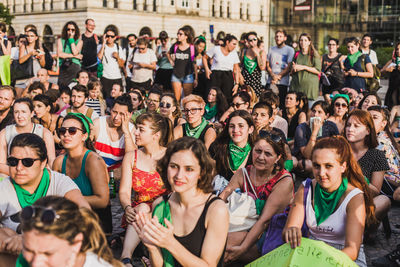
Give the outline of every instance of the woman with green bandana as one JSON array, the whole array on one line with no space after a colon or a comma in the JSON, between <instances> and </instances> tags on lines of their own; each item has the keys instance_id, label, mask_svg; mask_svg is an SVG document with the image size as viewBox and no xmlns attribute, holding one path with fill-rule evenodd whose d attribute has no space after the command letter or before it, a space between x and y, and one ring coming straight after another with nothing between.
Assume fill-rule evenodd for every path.
<instances>
[{"instance_id":1,"label":"woman with green bandana","mask_svg":"<svg viewBox=\"0 0 400 267\"><path fill-rule=\"evenodd\" d=\"M207 102L205 107L205 111L204 118L207 120L211 122L218 122L221 117L224 113L229 107L226 99L225 96L221 90L217 87L211 87L208 94L207 98Z\"/></svg>"},{"instance_id":2,"label":"woman with green bandana","mask_svg":"<svg viewBox=\"0 0 400 267\"><path fill-rule=\"evenodd\" d=\"M95 151L90 139L90 129L91 119L80 113L68 113L64 119L61 127L56 130L61 139L61 143L66 151L66 153L57 157L53 165L53 170L60 172L70 177L74 183L78 186L86 200L88 201L91 207L99 216L103 226L105 233L112 233L111 208L109 201L109 196L108 181L109 179L106 165L104 161Z\"/></svg>"},{"instance_id":3,"label":"woman with green bandana","mask_svg":"<svg viewBox=\"0 0 400 267\"><path fill-rule=\"evenodd\" d=\"M240 261L241 266L254 260L260 256L261 249L265 236L260 238L273 215L283 212L293 199L294 193L294 183L291 175L284 167L284 163L286 159L284 141L277 132L261 130L254 144L252 152L252 164L235 173L228 185L220 195L221 199L226 200L236 188L240 188L241 192L246 192L245 188L254 188L249 191L255 194L255 202L259 218L249 231L239 232L230 232L228 235L228 240L226 248L225 262Z\"/></svg>"},{"instance_id":4,"label":"woman with green bandana","mask_svg":"<svg viewBox=\"0 0 400 267\"><path fill-rule=\"evenodd\" d=\"M200 140L204 142L208 149L216 137L216 133L211 124L203 117L204 113L205 103L201 96L191 94L182 99L183 111L185 118L187 122L181 125L176 126L174 130L174 138L175 140L184 136L193 137Z\"/></svg>"},{"instance_id":5,"label":"woman with green bandana","mask_svg":"<svg viewBox=\"0 0 400 267\"><path fill-rule=\"evenodd\" d=\"M373 78L373 67L370 59L368 55L363 55L360 49L360 41L354 37L347 40L347 49L349 53L346 58L344 62L345 76L345 82L344 87L349 87L358 91L358 92L362 92L366 90L366 85L365 78Z\"/></svg>"},{"instance_id":6,"label":"woman with green bandana","mask_svg":"<svg viewBox=\"0 0 400 267\"><path fill-rule=\"evenodd\" d=\"M360 266L367 266L362 244L365 225L371 225L376 221L375 216L373 199L363 174L353 155L351 147L343 136L321 138L312 151L313 171L314 179L311 184L305 201L306 205L303 204L304 190L304 184L300 186L295 196L294 204L291 209L282 235L283 239L294 248L300 245L302 234L301 229L304 220L309 228L309 238L319 240L341 250Z\"/></svg>"},{"instance_id":7,"label":"woman with green bandana","mask_svg":"<svg viewBox=\"0 0 400 267\"><path fill-rule=\"evenodd\" d=\"M225 178L229 181L236 171L246 166L252 162L250 152L252 147L253 141L254 124L251 116L246 110L237 110L232 112L227 121L225 128L219 135L215 141L210 147L209 151L211 156L216 162L216 167L217 173Z\"/></svg>"},{"instance_id":8,"label":"woman with green bandana","mask_svg":"<svg viewBox=\"0 0 400 267\"><path fill-rule=\"evenodd\" d=\"M2 227L0 230L0 242L2 245L0 248L0 262L4 262L6 254L11 254L16 255L21 252L22 246L19 225L19 213L21 209L33 204L38 199L44 196L53 195L62 196L71 200L80 206L90 208L89 204L83 197L78 187L66 176L46 168L47 162L47 151L45 143L41 137L31 133L25 133L16 136L13 140L10 147L10 154L7 159L7 163L9 167L10 177L7 178L0 182L0 215Z\"/></svg>"}]
</instances>

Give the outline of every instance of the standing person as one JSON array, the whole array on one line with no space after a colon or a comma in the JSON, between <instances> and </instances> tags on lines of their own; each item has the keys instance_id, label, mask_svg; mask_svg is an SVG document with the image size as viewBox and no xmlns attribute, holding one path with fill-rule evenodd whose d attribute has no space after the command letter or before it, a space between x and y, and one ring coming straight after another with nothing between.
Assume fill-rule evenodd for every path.
<instances>
[{"instance_id":1,"label":"standing person","mask_svg":"<svg viewBox=\"0 0 400 267\"><path fill-rule=\"evenodd\" d=\"M330 86L322 85L322 91L324 98L326 102L330 103L330 96L334 91L338 91L343 88L344 82L344 74L341 65L345 58L342 54L337 52L337 50L339 47L339 40L334 38L330 38L328 42L328 54L324 54L322 57L322 67L321 71L326 75L330 83Z\"/></svg>"},{"instance_id":2,"label":"standing person","mask_svg":"<svg viewBox=\"0 0 400 267\"><path fill-rule=\"evenodd\" d=\"M206 97L207 91L207 82L205 74L205 70L203 62L203 56L205 55L206 51L206 42L204 37L200 35L196 40L194 45L197 53L195 57L196 66L195 71L197 72L198 78L198 83L196 87L194 89L193 93L199 95L205 99Z\"/></svg>"},{"instance_id":3,"label":"standing person","mask_svg":"<svg viewBox=\"0 0 400 267\"><path fill-rule=\"evenodd\" d=\"M66 109L62 112L61 112L60 116L64 117L69 113L71 112L76 113L81 113L85 115L91 119L92 121L98 118L100 116L94 110L86 106L85 103L87 101L88 95L88 91L86 87L81 85L77 85L73 87L71 95L71 101L72 107Z\"/></svg>"},{"instance_id":4,"label":"standing person","mask_svg":"<svg viewBox=\"0 0 400 267\"><path fill-rule=\"evenodd\" d=\"M302 33L299 38L300 51L295 54L294 59L292 63L292 79L290 89L291 90L304 93L308 99L313 101L316 100L319 94L319 75L321 68L321 60L317 50L313 46L311 36L307 33Z\"/></svg>"},{"instance_id":5,"label":"standing person","mask_svg":"<svg viewBox=\"0 0 400 267\"><path fill-rule=\"evenodd\" d=\"M171 46L167 54L170 63L173 67L173 73L171 78L172 86L175 96L179 102L181 99L182 89L185 97L191 94L194 87L196 87L198 82L197 72L195 72L196 67L195 62L195 48L193 44L193 36L191 31L189 27L184 26L178 30L177 37L177 42Z\"/></svg>"},{"instance_id":6,"label":"standing person","mask_svg":"<svg viewBox=\"0 0 400 267\"><path fill-rule=\"evenodd\" d=\"M269 75L267 83L269 89L273 85L278 86L280 103L279 105L280 109L284 109L285 105L285 101L286 95L288 91L289 83L290 64L292 61L295 53L293 48L285 44L287 38L287 34L285 30L280 29L275 32L275 40L276 46L271 47L268 53L266 65L266 69Z\"/></svg>"},{"instance_id":7,"label":"standing person","mask_svg":"<svg viewBox=\"0 0 400 267\"><path fill-rule=\"evenodd\" d=\"M345 82L344 87L348 87L354 89L358 92L363 92L367 89L366 84L365 78L373 78L373 68L372 63L368 55L363 55L360 49L360 44L357 38L354 37L347 40L347 49L349 53L346 58L344 62L345 76ZM361 66L364 61L365 66ZM366 72L364 71L364 67L365 67Z\"/></svg>"},{"instance_id":8,"label":"standing person","mask_svg":"<svg viewBox=\"0 0 400 267\"><path fill-rule=\"evenodd\" d=\"M156 49L157 63L158 68L156 71L155 79L154 84L158 84L163 86L163 90L168 91L172 91L171 81L171 77L173 72L173 68L170 62L169 62L167 54L170 46L169 42L169 38L167 32L162 30L159 34L159 38L161 42L161 46L160 44Z\"/></svg>"},{"instance_id":9,"label":"standing person","mask_svg":"<svg viewBox=\"0 0 400 267\"><path fill-rule=\"evenodd\" d=\"M11 55L11 49L12 45L11 44L6 37L7 33L7 25L3 22L1 22L0 25L0 56L7 55Z\"/></svg>"},{"instance_id":10,"label":"standing person","mask_svg":"<svg viewBox=\"0 0 400 267\"><path fill-rule=\"evenodd\" d=\"M248 48L244 49L242 61L242 73L244 80L244 84L251 86L256 93L259 98L262 92L261 77L261 72L266 70L266 52L258 48L258 38L256 32L248 32L246 38L248 42L249 46Z\"/></svg>"},{"instance_id":11,"label":"standing person","mask_svg":"<svg viewBox=\"0 0 400 267\"><path fill-rule=\"evenodd\" d=\"M376 52L375 51L371 49L372 42L372 36L369 34L367 33L363 35L361 42L361 52L364 54L368 55L373 65L377 65L379 64Z\"/></svg>"},{"instance_id":12,"label":"standing person","mask_svg":"<svg viewBox=\"0 0 400 267\"><path fill-rule=\"evenodd\" d=\"M229 214L225 203L213 195L211 183L214 176L214 164L202 142L192 138L186 137L175 141L169 145L164 157L158 162L157 167L167 189L174 193L158 198L153 204L154 215L152 219L142 212L136 215L135 229L144 245L149 249L151 266L223 266L224 251L229 225Z\"/></svg>"},{"instance_id":13,"label":"standing person","mask_svg":"<svg viewBox=\"0 0 400 267\"><path fill-rule=\"evenodd\" d=\"M14 118L12 109L14 101L16 97L16 93L14 88L12 86L8 86L4 85L5 86L0 86L0 131L4 129L6 126L14 123Z\"/></svg>"},{"instance_id":14,"label":"standing person","mask_svg":"<svg viewBox=\"0 0 400 267\"><path fill-rule=\"evenodd\" d=\"M101 78L102 88L103 92L103 96L106 100L109 96L113 85L117 83L122 86L122 81L121 68L123 68L125 63L125 56L123 52L121 47L116 43L117 36L117 32L115 27L110 26L105 29L103 36L103 40L101 48L97 55L99 59L103 65L103 74Z\"/></svg>"},{"instance_id":15,"label":"standing person","mask_svg":"<svg viewBox=\"0 0 400 267\"><path fill-rule=\"evenodd\" d=\"M27 37L27 42L23 45L19 47L19 63L22 64L26 62L31 58L32 58L33 62L33 75L36 76L38 72L41 68L45 66L45 53L43 49L42 45L39 40L39 37L36 30L32 29L28 29L26 33Z\"/></svg>"},{"instance_id":16,"label":"standing person","mask_svg":"<svg viewBox=\"0 0 400 267\"><path fill-rule=\"evenodd\" d=\"M94 33L95 27L95 21L89 17L85 22L86 31L81 36L83 44L82 47L82 69L86 70L90 77L97 77L97 64L98 66L97 57L97 47L99 43L98 36Z\"/></svg>"},{"instance_id":17,"label":"standing person","mask_svg":"<svg viewBox=\"0 0 400 267\"><path fill-rule=\"evenodd\" d=\"M129 63L130 61L137 49L137 36L134 34L128 34L126 38L127 38L128 42L128 46L125 49L126 60L125 64L126 82L127 91L133 89L131 78L132 78L132 67Z\"/></svg>"},{"instance_id":18,"label":"standing person","mask_svg":"<svg viewBox=\"0 0 400 267\"><path fill-rule=\"evenodd\" d=\"M132 70L131 84L132 88L138 89L148 92L151 87L153 79L153 72L156 68L156 64L157 60L156 56L153 50L148 48L148 40L145 38L139 38L136 45L137 47L136 51L133 54L131 58L129 64L133 65Z\"/></svg>"},{"instance_id":19,"label":"standing person","mask_svg":"<svg viewBox=\"0 0 400 267\"><path fill-rule=\"evenodd\" d=\"M68 86L76 76L81 68L81 61L83 57L81 53L83 42L80 38L79 26L73 21L68 21L64 26L62 30L61 37L57 43L57 56L60 58L59 63L60 69L59 67L60 73L58 79L58 86Z\"/></svg>"},{"instance_id":20,"label":"standing person","mask_svg":"<svg viewBox=\"0 0 400 267\"><path fill-rule=\"evenodd\" d=\"M236 37L230 34L227 34L224 40L224 44L221 46L215 46L206 53L203 57L203 63L205 70L206 77L210 80L210 87L216 87L221 89L227 100L230 104L232 100L232 94L237 92L239 84L240 68L239 66L240 60L236 51L236 49L238 42ZM210 60L212 60L211 70L208 63L208 62Z\"/></svg>"},{"instance_id":21,"label":"standing person","mask_svg":"<svg viewBox=\"0 0 400 267\"><path fill-rule=\"evenodd\" d=\"M391 74L389 74L389 87L386 93L384 102L390 111L394 105L395 106L400 104L400 42L398 42L394 48L393 54L391 59L384 66L381 71L383 73L387 72Z\"/></svg>"}]
</instances>

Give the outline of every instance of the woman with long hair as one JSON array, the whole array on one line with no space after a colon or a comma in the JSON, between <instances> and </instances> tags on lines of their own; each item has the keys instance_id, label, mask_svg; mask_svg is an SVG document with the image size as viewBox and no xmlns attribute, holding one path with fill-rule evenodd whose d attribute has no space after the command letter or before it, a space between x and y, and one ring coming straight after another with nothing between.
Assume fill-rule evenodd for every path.
<instances>
[{"instance_id":1,"label":"woman with long hair","mask_svg":"<svg viewBox=\"0 0 400 267\"><path fill-rule=\"evenodd\" d=\"M195 39L195 40L194 44L196 52L195 60L196 64L196 68L195 70L197 73L198 77L198 81L197 85L194 89L193 93L199 95L204 99L206 98L207 90L207 84L208 84L205 73L205 68L203 62L203 57L206 53L206 41L204 37L205 36L200 36Z\"/></svg>"},{"instance_id":2,"label":"woman with long hair","mask_svg":"<svg viewBox=\"0 0 400 267\"><path fill-rule=\"evenodd\" d=\"M106 238L98 222L98 218L94 212L86 208L79 208L76 204L69 200L61 197L53 196L47 196L38 200L31 206L25 207L21 212L20 216L21 222L23 250L18 259L17 266L36 266L36 264L42 264L48 266L97 266L102 267L121 266L123 265L114 259L112 252L108 246Z\"/></svg>"},{"instance_id":3,"label":"woman with long hair","mask_svg":"<svg viewBox=\"0 0 400 267\"><path fill-rule=\"evenodd\" d=\"M382 104L382 102L380 98L377 94L376 92L372 92L365 94L358 105L358 109L361 109L367 111L369 107L378 105L381 106Z\"/></svg>"},{"instance_id":4,"label":"woman with long hair","mask_svg":"<svg viewBox=\"0 0 400 267\"><path fill-rule=\"evenodd\" d=\"M1 22L0 25L0 56L7 55L11 55L11 50L12 44L5 38L7 34L7 25L3 22ZM1 81L0 83L1 85Z\"/></svg>"},{"instance_id":5,"label":"woman with long hair","mask_svg":"<svg viewBox=\"0 0 400 267\"><path fill-rule=\"evenodd\" d=\"M293 140L297 126L302 123L307 121L307 114L304 113L300 108L300 96L297 92L293 91L289 91L286 96L285 103L285 108L282 112L282 117L287 121L288 125L288 133L287 138L289 143L293 143Z\"/></svg>"},{"instance_id":6,"label":"woman with long hair","mask_svg":"<svg viewBox=\"0 0 400 267\"><path fill-rule=\"evenodd\" d=\"M131 113L134 113L145 108L143 96L139 89L132 89L134 90L130 90L128 93L131 97L133 109L133 112Z\"/></svg>"},{"instance_id":7,"label":"woman with long hair","mask_svg":"<svg viewBox=\"0 0 400 267\"><path fill-rule=\"evenodd\" d=\"M318 96L319 90L319 74L321 70L321 61L320 56L312 43L311 36L307 33L302 33L299 38L300 51L295 54L291 67L292 73L292 79L290 87L290 90L302 92L306 95L309 100L316 100Z\"/></svg>"},{"instance_id":8,"label":"woman with long hair","mask_svg":"<svg viewBox=\"0 0 400 267\"><path fill-rule=\"evenodd\" d=\"M239 91L239 92L233 95L232 98L232 102L230 106L221 117L220 120L221 123L225 122L233 111L238 110L244 110L249 112L250 114L251 110L251 97L248 92L243 91Z\"/></svg>"},{"instance_id":9,"label":"woman with long hair","mask_svg":"<svg viewBox=\"0 0 400 267\"><path fill-rule=\"evenodd\" d=\"M119 197L124 213L123 226L127 228L121 258L124 264L132 264L131 259L132 254L140 241L139 237L132 226L139 211L146 212L150 212L151 205L155 199L167 191L159 173L156 169L157 161L164 156L168 143L173 140L173 132L172 122L167 118L155 113L146 112L136 119L136 130L135 134L136 140L136 145L141 148L125 154L122 165L122 174L119 192ZM133 201L131 200L132 193L132 189L135 193Z\"/></svg>"},{"instance_id":10,"label":"woman with long hair","mask_svg":"<svg viewBox=\"0 0 400 267\"><path fill-rule=\"evenodd\" d=\"M385 104L390 110L392 107L400 104L400 41L395 45L392 57L384 66L381 71L383 73L389 73L389 87L386 93L385 98Z\"/></svg>"},{"instance_id":11,"label":"woman with long hair","mask_svg":"<svg viewBox=\"0 0 400 267\"><path fill-rule=\"evenodd\" d=\"M236 188L240 188L241 192L245 192L247 187L249 192L254 193L257 199L264 201L264 205L257 209L258 219L249 231L232 232L228 234L225 262L231 262L239 259L243 263L251 262L260 256L260 248L255 246L260 236L265 231L265 227L274 215L283 211L293 199L294 191L294 183L291 175L284 167L284 163L286 159L285 152L285 143L277 132L261 130L254 144L252 152L252 165L249 165L236 172L225 189L220 195L221 199L226 200Z\"/></svg>"},{"instance_id":12,"label":"woman with long hair","mask_svg":"<svg viewBox=\"0 0 400 267\"><path fill-rule=\"evenodd\" d=\"M348 116L350 103L350 99L348 95L346 94L335 94L331 100L331 104L328 121L331 121L336 124L337 127L340 134L342 134L344 130L345 124L345 120L346 120Z\"/></svg>"},{"instance_id":13,"label":"woman with long hair","mask_svg":"<svg viewBox=\"0 0 400 267\"><path fill-rule=\"evenodd\" d=\"M28 29L26 32L26 43L22 43L24 44L19 47L19 63L22 64L24 63L31 58L32 58L33 62L33 75L36 76L38 72L41 68L45 66L45 53L42 46L39 41L39 37L37 31L34 29Z\"/></svg>"},{"instance_id":14,"label":"woman with long hair","mask_svg":"<svg viewBox=\"0 0 400 267\"><path fill-rule=\"evenodd\" d=\"M165 93L161 96L160 105L160 114L170 119L173 124L174 128L175 127L186 122L182 117L182 113L179 105L173 93L167 93L169 92Z\"/></svg>"},{"instance_id":15,"label":"woman with long hair","mask_svg":"<svg viewBox=\"0 0 400 267\"><path fill-rule=\"evenodd\" d=\"M223 131L219 134L217 138L212 144L209 149L211 157L216 161L216 172L228 180L230 180L236 171L248 165L252 162L250 153L253 143L254 122L251 116L246 110L237 110L232 112L227 121L227 123Z\"/></svg>"},{"instance_id":16,"label":"woman with long hair","mask_svg":"<svg viewBox=\"0 0 400 267\"><path fill-rule=\"evenodd\" d=\"M321 138L316 144L312 153L313 171L314 179L309 186L313 189L309 191L304 202L304 182L296 193L294 203L291 209L281 237L294 248L300 245L302 235L301 228L305 219L310 233L310 238L323 241L336 248L341 250L360 266L367 266L362 244L365 225L371 225L375 223L374 206L373 199L363 174L353 155L349 143L341 136Z\"/></svg>"},{"instance_id":17,"label":"woman with long hair","mask_svg":"<svg viewBox=\"0 0 400 267\"><path fill-rule=\"evenodd\" d=\"M59 69L58 86L68 86L77 75L81 68L81 61L83 57L81 53L83 42L80 38L80 33L79 28L74 21L68 21L64 26L61 33L61 37L57 43L57 56L60 58L59 63Z\"/></svg>"},{"instance_id":18,"label":"woman with long hair","mask_svg":"<svg viewBox=\"0 0 400 267\"><path fill-rule=\"evenodd\" d=\"M182 100L181 99L181 94L182 88L185 96L189 96L192 92L194 87L197 87L198 82L198 78L196 70L195 52L195 48L193 44L193 38L194 38L190 29L187 25L178 30L177 37L177 42L171 46L167 54L170 63L173 67L173 73L171 79L173 91L178 101Z\"/></svg>"},{"instance_id":19,"label":"woman with long hair","mask_svg":"<svg viewBox=\"0 0 400 267\"><path fill-rule=\"evenodd\" d=\"M149 251L152 266L223 266L223 256L229 224L229 214L225 203L213 194L212 182L214 175L214 162L210 157L204 144L199 140L189 137L184 137L172 142L168 147L164 157L157 163L157 168L168 190L173 193L159 198L153 203L153 219L148 214L140 213L136 216L135 228L142 241Z\"/></svg>"},{"instance_id":20,"label":"woman with long hair","mask_svg":"<svg viewBox=\"0 0 400 267\"><path fill-rule=\"evenodd\" d=\"M89 81L87 85L88 91L88 97L85 103L85 105L97 112L98 116L104 116L107 108L107 105L102 93L102 86L100 81L96 79L96 80Z\"/></svg>"},{"instance_id":21,"label":"woman with long hair","mask_svg":"<svg viewBox=\"0 0 400 267\"><path fill-rule=\"evenodd\" d=\"M207 120L211 122L218 122L221 117L229 107L229 106L225 97L225 96L221 90L217 87L211 87L209 90L206 103L204 117Z\"/></svg>"}]
</instances>

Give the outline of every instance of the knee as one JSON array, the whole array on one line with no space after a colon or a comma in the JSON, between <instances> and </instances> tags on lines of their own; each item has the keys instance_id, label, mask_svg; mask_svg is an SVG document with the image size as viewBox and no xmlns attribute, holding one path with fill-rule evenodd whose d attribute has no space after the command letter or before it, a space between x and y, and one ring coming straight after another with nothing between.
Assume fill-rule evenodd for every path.
<instances>
[{"instance_id":1,"label":"knee","mask_svg":"<svg viewBox=\"0 0 400 267\"><path fill-rule=\"evenodd\" d=\"M394 191L393 195L393 199L396 201L400 202L400 186Z\"/></svg>"},{"instance_id":2,"label":"knee","mask_svg":"<svg viewBox=\"0 0 400 267\"><path fill-rule=\"evenodd\" d=\"M374 202L376 209L376 216L377 216L379 220L387 214L390 209L391 205L391 202L389 198L383 195L379 195L374 198Z\"/></svg>"}]
</instances>

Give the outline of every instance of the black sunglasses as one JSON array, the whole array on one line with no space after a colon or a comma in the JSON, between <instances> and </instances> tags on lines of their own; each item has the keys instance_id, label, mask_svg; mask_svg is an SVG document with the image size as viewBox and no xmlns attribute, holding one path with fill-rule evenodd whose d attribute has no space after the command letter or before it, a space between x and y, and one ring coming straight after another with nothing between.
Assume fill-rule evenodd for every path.
<instances>
[{"instance_id":1,"label":"black sunglasses","mask_svg":"<svg viewBox=\"0 0 400 267\"><path fill-rule=\"evenodd\" d=\"M18 165L19 161L21 161L23 165L23 166L27 167L31 167L34 163L36 161L41 159L25 158L20 159L13 157L8 157L7 160L8 165L12 167L14 167Z\"/></svg>"},{"instance_id":2,"label":"black sunglasses","mask_svg":"<svg viewBox=\"0 0 400 267\"><path fill-rule=\"evenodd\" d=\"M116 36L114 35L106 35L106 38L114 38Z\"/></svg>"},{"instance_id":3,"label":"black sunglasses","mask_svg":"<svg viewBox=\"0 0 400 267\"><path fill-rule=\"evenodd\" d=\"M231 103L231 106L237 109L242 105L246 104L246 102L241 102L243 103Z\"/></svg>"},{"instance_id":4,"label":"black sunglasses","mask_svg":"<svg viewBox=\"0 0 400 267\"><path fill-rule=\"evenodd\" d=\"M56 220L60 217L53 209L39 206L28 206L24 208L23 208L20 213L20 217L21 221L29 221L33 218L38 217L36 216L40 215L40 220L43 224L48 225L50 225Z\"/></svg>"},{"instance_id":5,"label":"black sunglasses","mask_svg":"<svg viewBox=\"0 0 400 267\"><path fill-rule=\"evenodd\" d=\"M268 138L272 140L273 142L278 143L282 140L282 137L279 135L270 133L269 131L264 130L260 130L259 132L259 136L262 138Z\"/></svg>"},{"instance_id":6,"label":"black sunglasses","mask_svg":"<svg viewBox=\"0 0 400 267\"><path fill-rule=\"evenodd\" d=\"M64 135L65 135L67 131L69 134L70 135L75 135L77 132L79 130L83 132L83 130L79 128L75 127L61 127L57 129L57 132L59 136Z\"/></svg>"},{"instance_id":7,"label":"black sunglasses","mask_svg":"<svg viewBox=\"0 0 400 267\"><path fill-rule=\"evenodd\" d=\"M170 107L171 109L171 105L172 104L168 103L161 102L159 106L162 108L164 108L164 107L169 109Z\"/></svg>"}]
</instances>

